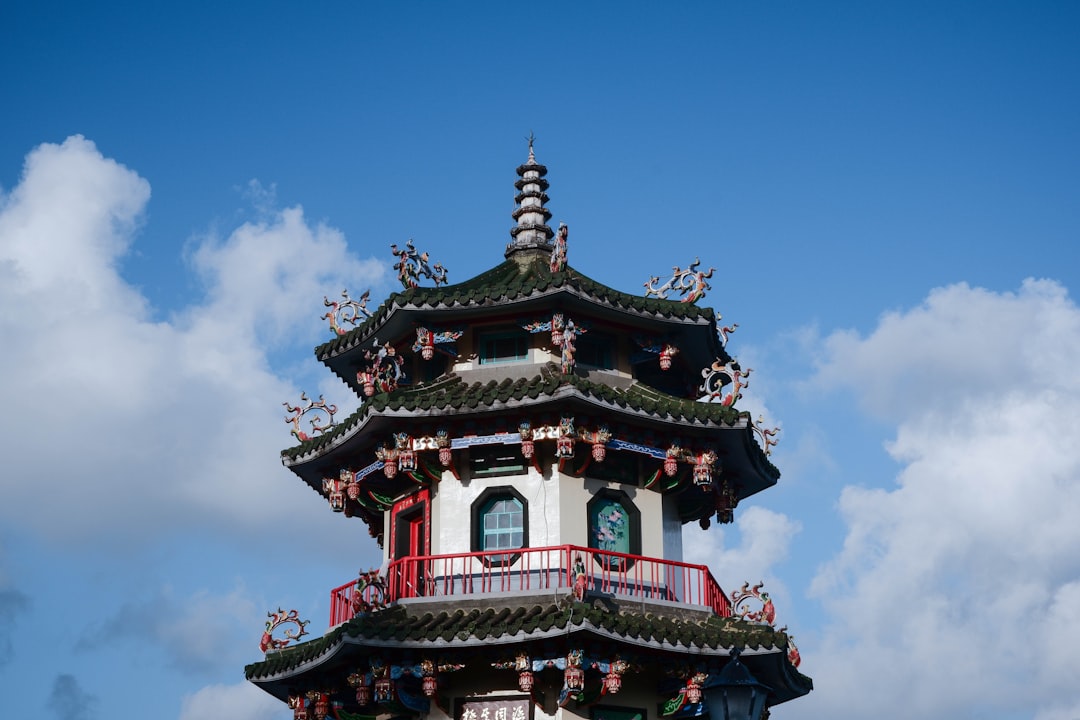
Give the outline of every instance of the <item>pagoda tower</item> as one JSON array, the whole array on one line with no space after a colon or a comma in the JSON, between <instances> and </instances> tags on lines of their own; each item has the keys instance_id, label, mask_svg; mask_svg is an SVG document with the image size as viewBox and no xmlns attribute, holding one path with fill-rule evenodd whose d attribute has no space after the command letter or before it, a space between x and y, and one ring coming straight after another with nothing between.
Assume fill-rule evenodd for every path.
<instances>
[{"instance_id":1,"label":"pagoda tower","mask_svg":"<svg viewBox=\"0 0 1080 720\"><path fill-rule=\"evenodd\" d=\"M760 585L725 594L707 566L683 562L682 526L730 522L740 501L777 483L780 472L768 461L774 435L735 407L748 375L726 350L728 332L712 309L700 306L712 273L693 263L664 282L653 276L643 297L607 288L568 264L568 229L549 227L547 168L537 162L530 138L528 160L517 168L515 223L501 263L466 282L447 285L447 270L412 245L391 246L402 288L369 312L367 298L325 301L333 339L315 349L317 357L363 400L358 410L339 423L323 399L286 406L299 444L282 452L283 464L330 505L328 510L364 524L383 552L384 564L330 591L330 627L321 637L291 644L309 634L297 611L271 613L261 646L266 658L245 667L246 679L289 705L296 718L416 717L437 720L529 720L560 719L657 720L705 715L753 720L812 689L787 629L776 627L774 605Z\"/></svg>"}]
</instances>

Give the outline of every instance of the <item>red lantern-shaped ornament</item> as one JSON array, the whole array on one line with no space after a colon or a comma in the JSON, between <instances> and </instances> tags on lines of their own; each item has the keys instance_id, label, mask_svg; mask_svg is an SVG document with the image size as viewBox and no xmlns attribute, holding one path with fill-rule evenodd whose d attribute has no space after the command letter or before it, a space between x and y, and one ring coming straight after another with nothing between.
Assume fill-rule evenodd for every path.
<instances>
[{"instance_id":1,"label":"red lantern-shaped ornament","mask_svg":"<svg viewBox=\"0 0 1080 720\"><path fill-rule=\"evenodd\" d=\"M399 468L403 471L410 471L415 469L415 452L411 449L401 450L398 459Z\"/></svg>"},{"instance_id":2,"label":"red lantern-shaped ornament","mask_svg":"<svg viewBox=\"0 0 1080 720\"><path fill-rule=\"evenodd\" d=\"M693 473L693 481L695 485L702 486L708 486L712 484L712 476L711 467L703 463L699 463L694 466Z\"/></svg>"},{"instance_id":3,"label":"red lantern-shaped ornament","mask_svg":"<svg viewBox=\"0 0 1080 720\"><path fill-rule=\"evenodd\" d=\"M424 360L431 360L434 355L434 347L431 345L424 345L421 350L421 355Z\"/></svg>"},{"instance_id":4,"label":"red lantern-shaped ornament","mask_svg":"<svg viewBox=\"0 0 1080 720\"><path fill-rule=\"evenodd\" d=\"M534 675L530 670L520 671L518 679L519 690L526 693L531 692L534 684Z\"/></svg>"},{"instance_id":5,"label":"red lantern-shaped ornament","mask_svg":"<svg viewBox=\"0 0 1080 720\"><path fill-rule=\"evenodd\" d=\"M596 442L592 444L592 458L598 462L603 462L606 456L606 447L604 443L600 442Z\"/></svg>"},{"instance_id":6,"label":"red lantern-shaped ornament","mask_svg":"<svg viewBox=\"0 0 1080 720\"><path fill-rule=\"evenodd\" d=\"M356 701L359 706L366 706L371 703L372 694L371 687L367 685L362 684L357 686L356 691Z\"/></svg>"},{"instance_id":7,"label":"red lantern-shaped ornament","mask_svg":"<svg viewBox=\"0 0 1080 720\"><path fill-rule=\"evenodd\" d=\"M374 381L375 379L373 373L363 370L357 373L357 380L361 385L365 396L370 397L374 395L375 390Z\"/></svg>"},{"instance_id":8,"label":"red lantern-shaped ornament","mask_svg":"<svg viewBox=\"0 0 1080 720\"><path fill-rule=\"evenodd\" d=\"M564 672L564 679L566 687L571 690L579 690L583 688L584 684L584 671L579 667L570 666Z\"/></svg>"},{"instance_id":9,"label":"red lantern-shaped ornament","mask_svg":"<svg viewBox=\"0 0 1080 720\"><path fill-rule=\"evenodd\" d=\"M317 720L324 720L329 713L329 696L324 693L318 693L314 705L314 715Z\"/></svg>"},{"instance_id":10,"label":"red lantern-shaped ornament","mask_svg":"<svg viewBox=\"0 0 1080 720\"><path fill-rule=\"evenodd\" d=\"M383 469L384 474L389 480L396 476L398 469L398 465L396 459L386 459Z\"/></svg>"},{"instance_id":11,"label":"red lantern-shaped ornament","mask_svg":"<svg viewBox=\"0 0 1080 720\"><path fill-rule=\"evenodd\" d=\"M308 714L306 708L305 699L301 696L289 698L289 705L294 709L294 720L308 720Z\"/></svg>"},{"instance_id":12,"label":"red lantern-shaped ornament","mask_svg":"<svg viewBox=\"0 0 1080 720\"><path fill-rule=\"evenodd\" d=\"M604 686L608 694L615 694L621 689L622 681L621 676L613 671L604 676Z\"/></svg>"},{"instance_id":13,"label":"red lantern-shaped ornament","mask_svg":"<svg viewBox=\"0 0 1080 720\"><path fill-rule=\"evenodd\" d=\"M423 694L426 696L431 697L435 695L437 690L437 680L435 676L431 675L427 675L423 677L421 682Z\"/></svg>"},{"instance_id":14,"label":"red lantern-shaped ornament","mask_svg":"<svg viewBox=\"0 0 1080 720\"><path fill-rule=\"evenodd\" d=\"M659 358L659 363L661 370L666 371L670 369L672 364L672 359L670 354L665 350L660 353Z\"/></svg>"},{"instance_id":15,"label":"red lantern-shaped ornament","mask_svg":"<svg viewBox=\"0 0 1080 720\"><path fill-rule=\"evenodd\" d=\"M534 456L535 448L534 441L530 439L526 440L523 439L521 443L521 452L524 459L530 459Z\"/></svg>"},{"instance_id":16,"label":"red lantern-shaped ornament","mask_svg":"<svg viewBox=\"0 0 1080 720\"><path fill-rule=\"evenodd\" d=\"M574 439L569 436L561 436L557 438L556 445L556 456L559 458L572 458L574 454Z\"/></svg>"},{"instance_id":17,"label":"red lantern-shaped ornament","mask_svg":"<svg viewBox=\"0 0 1080 720\"><path fill-rule=\"evenodd\" d=\"M360 484L354 480L352 480L347 484L345 489L347 497L351 500L358 500L360 493Z\"/></svg>"},{"instance_id":18,"label":"red lantern-shaped ornament","mask_svg":"<svg viewBox=\"0 0 1080 720\"><path fill-rule=\"evenodd\" d=\"M687 684L686 691L686 699L688 703L693 704L700 703L702 696L702 687L692 680Z\"/></svg>"},{"instance_id":19,"label":"red lantern-shaped ornament","mask_svg":"<svg viewBox=\"0 0 1080 720\"><path fill-rule=\"evenodd\" d=\"M374 685L375 697L376 702L386 702L390 700L393 687L392 681L386 674L375 681Z\"/></svg>"},{"instance_id":20,"label":"red lantern-shaped ornament","mask_svg":"<svg viewBox=\"0 0 1080 720\"><path fill-rule=\"evenodd\" d=\"M664 460L663 467L665 474L669 477L674 477L678 470L678 461L677 457L669 454Z\"/></svg>"},{"instance_id":21,"label":"red lantern-shaped ornament","mask_svg":"<svg viewBox=\"0 0 1080 720\"><path fill-rule=\"evenodd\" d=\"M440 464L444 467L449 467L452 463L452 451L450 447L440 447L438 456Z\"/></svg>"}]
</instances>

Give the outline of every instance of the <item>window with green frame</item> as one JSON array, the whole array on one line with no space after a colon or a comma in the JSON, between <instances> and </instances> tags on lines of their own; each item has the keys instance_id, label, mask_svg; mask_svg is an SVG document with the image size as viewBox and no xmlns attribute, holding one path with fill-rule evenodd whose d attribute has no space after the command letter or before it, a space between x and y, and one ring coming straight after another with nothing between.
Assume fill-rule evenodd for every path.
<instances>
[{"instance_id":1,"label":"window with green frame","mask_svg":"<svg viewBox=\"0 0 1080 720\"><path fill-rule=\"evenodd\" d=\"M587 509L589 540L588 544L590 548L629 555L641 555L641 543L640 513L628 496L623 492L607 489L599 491L587 505ZM630 558L596 555L597 562L611 570L622 571L629 569L634 561Z\"/></svg>"},{"instance_id":2,"label":"window with green frame","mask_svg":"<svg viewBox=\"0 0 1080 720\"><path fill-rule=\"evenodd\" d=\"M521 362L527 360L529 347L529 336L522 331L508 331L480 333L479 338L478 356L480 365Z\"/></svg>"},{"instance_id":3,"label":"window with green frame","mask_svg":"<svg viewBox=\"0 0 1080 720\"><path fill-rule=\"evenodd\" d=\"M473 504L473 550L477 552L500 550L519 550L527 545L527 517L525 511L527 504L523 497L512 487L489 488ZM515 561L517 553L509 553L487 556L486 563L493 565L509 564Z\"/></svg>"}]
</instances>

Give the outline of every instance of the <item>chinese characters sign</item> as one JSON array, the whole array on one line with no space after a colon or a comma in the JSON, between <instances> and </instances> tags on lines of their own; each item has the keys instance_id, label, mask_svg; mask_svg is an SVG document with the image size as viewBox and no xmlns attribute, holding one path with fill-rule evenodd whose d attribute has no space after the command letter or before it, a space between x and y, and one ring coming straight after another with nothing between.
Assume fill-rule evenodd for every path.
<instances>
[{"instance_id":1,"label":"chinese characters sign","mask_svg":"<svg viewBox=\"0 0 1080 720\"><path fill-rule=\"evenodd\" d=\"M521 696L517 697L505 697L493 699L477 699L467 698L458 702L457 720L532 720L531 703L528 697Z\"/></svg>"}]
</instances>

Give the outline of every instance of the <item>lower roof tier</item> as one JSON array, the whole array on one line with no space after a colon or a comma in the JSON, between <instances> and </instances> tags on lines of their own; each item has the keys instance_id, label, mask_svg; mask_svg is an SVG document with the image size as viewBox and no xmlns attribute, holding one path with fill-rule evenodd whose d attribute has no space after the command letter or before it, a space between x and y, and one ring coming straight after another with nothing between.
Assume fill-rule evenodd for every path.
<instances>
[{"instance_id":1,"label":"lower roof tier","mask_svg":"<svg viewBox=\"0 0 1080 720\"><path fill-rule=\"evenodd\" d=\"M380 673L380 668L398 668L396 678L424 661L437 668L482 670L494 679L493 669L513 667L517 658L527 656L533 668L563 661L569 655L577 652L585 669L609 667L616 660L626 663L626 675L657 682L657 698L666 701L665 694L677 695L687 677L714 671L730 657L733 648L741 649L740 658L758 680L770 688L769 706L810 693L813 680L797 671L791 642L783 630L734 618L719 618L706 614L657 615L642 608L619 608L615 603L563 601L556 603L523 600L516 604L509 600L502 606L446 605L442 608L397 606L362 614L317 639L279 651L271 651L264 660L245 667L246 678L281 700L307 692L332 693L354 705L347 678ZM453 692L453 675L444 673L439 683L440 693ZM508 688L516 685L513 675L505 677ZM587 681L582 696L590 691Z\"/></svg>"}]
</instances>

